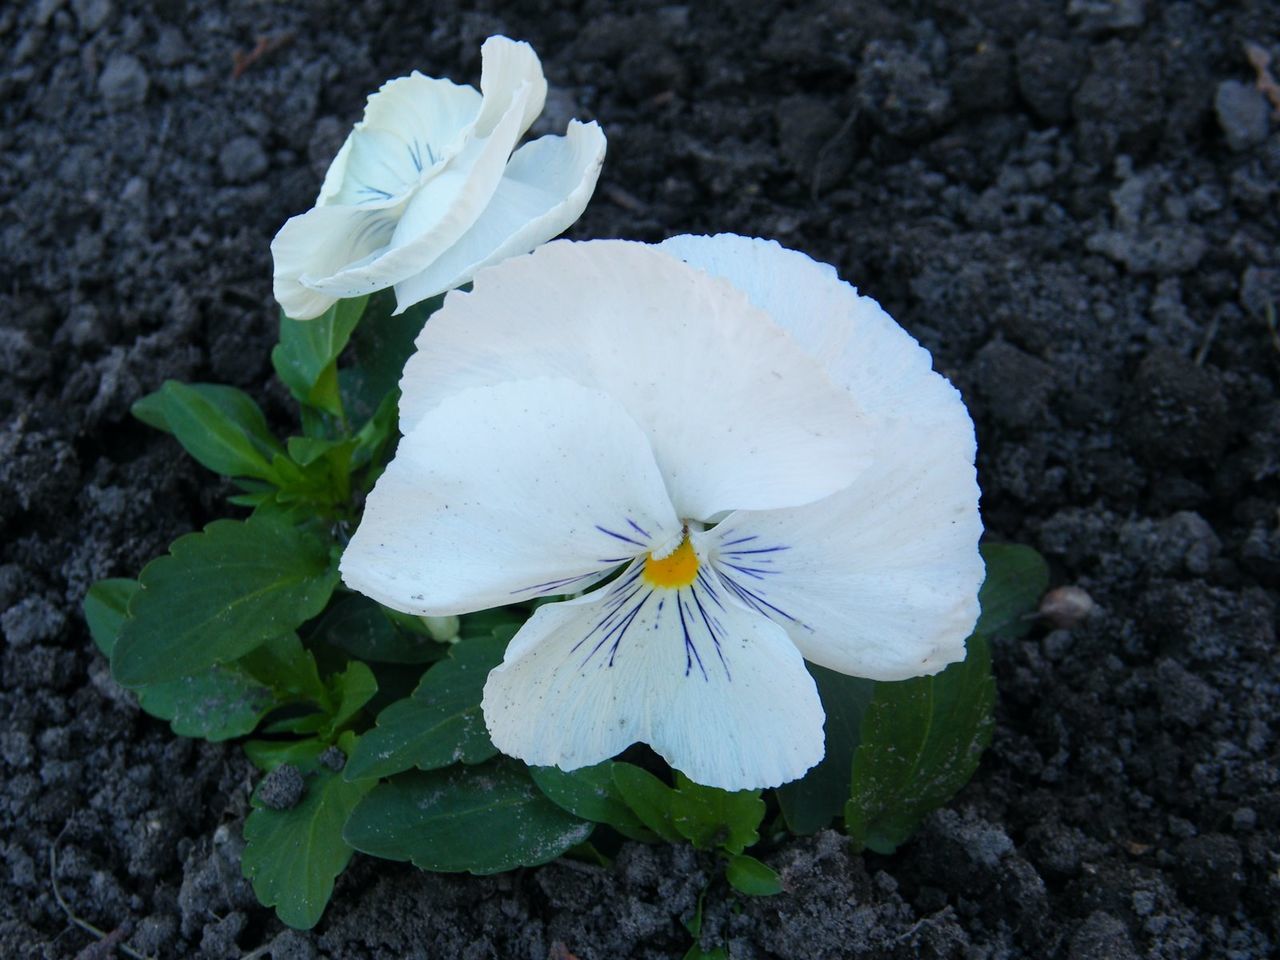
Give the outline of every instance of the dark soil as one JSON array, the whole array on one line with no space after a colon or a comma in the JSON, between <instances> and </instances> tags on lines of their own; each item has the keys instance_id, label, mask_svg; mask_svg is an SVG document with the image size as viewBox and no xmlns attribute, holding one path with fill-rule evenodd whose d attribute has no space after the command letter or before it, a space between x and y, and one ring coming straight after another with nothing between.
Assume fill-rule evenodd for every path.
<instances>
[{"instance_id":1,"label":"dark soil","mask_svg":"<svg viewBox=\"0 0 1280 960\"><path fill-rule=\"evenodd\" d=\"M680 848L627 846L612 871L567 864L491 878L430 875L357 857L316 931L286 932L239 878L239 831L254 773L236 748L178 739L113 684L77 613L83 592L98 577L133 574L173 538L216 517L221 490L169 440L129 419L128 404L169 377L230 382L252 391L283 426L289 412L267 362L274 330L268 241L284 219L309 207L324 168L371 89L408 69L477 81L479 42L496 31L533 42L554 87L541 129L562 129L569 116L600 119L611 141L601 188L574 235L659 239L670 233L730 231L771 237L835 264L922 340L966 395L979 427L984 511L992 537L1032 543L1052 560L1055 583L1082 585L1098 603L1090 619L998 646L999 728L974 782L895 857L855 856L834 832L767 851L788 892L745 902L716 881L706 898L706 942L727 941L733 957L1174 958L1273 956L1280 941L1280 683L1275 636L1280 575L1280 340L1267 312L1280 298L1280 123L1257 89L1242 44L1258 43L1280 63L1280 7L1272 0L802 0L691 4L494 2L29 0L0 7L0 623L5 639L0 666L0 957L101 957L56 899L118 943L157 957L286 958L678 958L690 941L683 927L714 864ZM263 36L272 50L232 71Z\"/></svg>"}]
</instances>

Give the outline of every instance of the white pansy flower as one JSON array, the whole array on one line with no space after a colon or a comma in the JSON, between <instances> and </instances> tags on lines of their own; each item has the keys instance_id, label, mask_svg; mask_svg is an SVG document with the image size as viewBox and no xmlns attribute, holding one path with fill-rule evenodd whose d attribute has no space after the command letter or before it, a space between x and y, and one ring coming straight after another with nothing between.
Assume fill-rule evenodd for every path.
<instances>
[{"instance_id":1,"label":"white pansy flower","mask_svg":"<svg viewBox=\"0 0 1280 960\"><path fill-rule=\"evenodd\" d=\"M571 121L565 136L546 136L514 149L543 107L547 88L538 58L528 44L494 36L483 44L481 90L415 73L389 82L369 98L366 110L330 166L314 208L289 220L273 240L274 295L288 317L313 319L338 300L394 286L398 311L470 280L477 270L511 256L525 253L566 229L580 216L595 187L605 152L605 138L597 124Z\"/></svg>"},{"instance_id":2,"label":"white pansy flower","mask_svg":"<svg viewBox=\"0 0 1280 960\"><path fill-rule=\"evenodd\" d=\"M453 293L424 329L404 373L400 447L372 494L341 565L346 584L395 609L421 615L459 614L549 595L584 594L537 608L487 680L482 709L496 747L529 763L572 769L606 760L640 740L696 782L731 790L773 786L800 776L823 756L823 709L804 659L843 673L888 681L932 673L964 657L983 574L972 424L958 393L931 368L930 356L875 303L838 279L833 269L767 241L726 236L674 238L659 246L619 241L557 242L478 274L472 293Z\"/></svg>"}]
</instances>

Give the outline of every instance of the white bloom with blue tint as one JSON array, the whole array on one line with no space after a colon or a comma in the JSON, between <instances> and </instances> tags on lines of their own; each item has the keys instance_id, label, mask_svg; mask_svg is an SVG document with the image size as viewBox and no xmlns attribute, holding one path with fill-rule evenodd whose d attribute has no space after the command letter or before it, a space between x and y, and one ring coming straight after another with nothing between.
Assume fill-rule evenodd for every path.
<instances>
[{"instance_id":1,"label":"white bloom with blue tint","mask_svg":"<svg viewBox=\"0 0 1280 960\"><path fill-rule=\"evenodd\" d=\"M470 280L477 270L511 256L525 253L566 229L580 216L595 187L605 152L605 137L596 123L571 122L565 136L547 136L514 149L543 107L547 88L538 58L528 44L494 36L483 44L481 90L416 73L390 81L369 98L365 112L330 166L314 208L289 220L272 241L275 296L286 314L295 319L313 319L338 300L394 286L398 311Z\"/></svg>"},{"instance_id":2,"label":"white bloom with blue tint","mask_svg":"<svg viewBox=\"0 0 1280 960\"><path fill-rule=\"evenodd\" d=\"M473 293L453 293L424 329L402 379L401 441L341 562L346 584L395 609L421 615L459 614L549 595L582 594L538 607L487 680L482 708L495 745L530 764L577 768L609 758L642 741L695 781L730 790L773 786L799 777L823 756L823 709L804 659L846 674L891 681L935 672L964 656L983 576L972 423L958 394L931 366L930 356L871 300L838 279L833 269L771 242L726 236L676 238L658 246L619 241L557 242L478 274Z\"/></svg>"}]
</instances>

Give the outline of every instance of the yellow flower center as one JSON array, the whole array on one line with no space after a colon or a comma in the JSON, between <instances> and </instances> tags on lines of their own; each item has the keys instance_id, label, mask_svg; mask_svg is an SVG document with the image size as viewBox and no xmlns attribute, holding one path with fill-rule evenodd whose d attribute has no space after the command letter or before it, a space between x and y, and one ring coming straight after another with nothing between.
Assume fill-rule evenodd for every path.
<instances>
[{"instance_id":1,"label":"yellow flower center","mask_svg":"<svg viewBox=\"0 0 1280 960\"><path fill-rule=\"evenodd\" d=\"M675 551L660 559L656 559L651 552L646 559L642 575L644 580L652 586L666 588L683 588L695 582L699 567L699 562L687 533Z\"/></svg>"}]
</instances>

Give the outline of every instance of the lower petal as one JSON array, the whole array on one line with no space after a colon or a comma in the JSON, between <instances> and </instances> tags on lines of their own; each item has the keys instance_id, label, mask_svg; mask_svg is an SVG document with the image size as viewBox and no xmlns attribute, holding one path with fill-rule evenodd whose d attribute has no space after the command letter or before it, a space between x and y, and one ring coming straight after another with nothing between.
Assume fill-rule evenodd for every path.
<instances>
[{"instance_id":1,"label":"lower petal","mask_svg":"<svg viewBox=\"0 0 1280 960\"><path fill-rule=\"evenodd\" d=\"M348 206L322 206L290 219L277 234L270 245L273 258L273 293L286 315L297 320L311 319L318 316L341 297L355 294L338 289L321 289L310 278L331 276L353 263L367 258L386 245L394 230L399 211L391 208Z\"/></svg>"},{"instance_id":2,"label":"lower petal","mask_svg":"<svg viewBox=\"0 0 1280 960\"><path fill-rule=\"evenodd\" d=\"M516 150L488 206L466 234L424 271L396 285L398 311L470 280L478 270L507 258L528 252L567 229L581 214L593 192L605 154L605 137L596 124L572 121L565 136L545 136Z\"/></svg>"},{"instance_id":3,"label":"lower petal","mask_svg":"<svg viewBox=\"0 0 1280 960\"><path fill-rule=\"evenodd\" d=\"M482 705L490 734L497 748L530 764L574 769L607 760L635 742L646 742L672 766L699 783L728 790L772 787L799 777L824 756L823 712L816 688L797 649L777 625L733 602L707 577L679 590L648 587L636 565L608 587L579 600L542 606L514 638L501 665L489 674Z\"/></svg>"}]
</instances>

